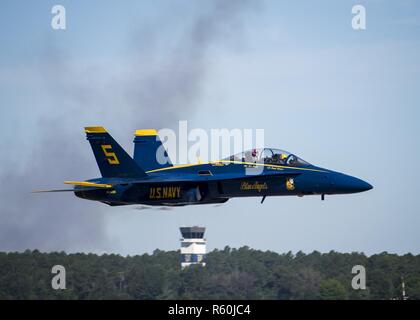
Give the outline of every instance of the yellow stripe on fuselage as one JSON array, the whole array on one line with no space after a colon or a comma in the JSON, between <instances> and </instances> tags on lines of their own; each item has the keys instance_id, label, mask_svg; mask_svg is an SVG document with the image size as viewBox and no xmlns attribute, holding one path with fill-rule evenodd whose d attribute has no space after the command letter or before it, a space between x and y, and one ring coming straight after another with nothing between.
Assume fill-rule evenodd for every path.
<instances>
[{"instance_id":1,"label":"yellow stripe on fuselage","mask_svg":"<svg viewBox=\"0 0 420 320\"><path fill-rule=\"evenodd\" d=\"M146 172L146 173L150 173L163 171L182 168L194 166L198 166L206 164L228 163L237 164L248 165L257 166L270 167L278 169L290 169L306 171L321 172L328 172L324 170L322 170L309 168L297 167L284 166L282 165L268 164L258 163L246 162L227 160L217 160L219 161L215 161L198 164L187 164L179 165L157 169L151 170Z\"/></svg>"},{"instance_id":2,"label":"yellow stripe on fuselage","mask_svg":"<svg viewBox=\"0 0 420 320\"><path fill-rule=\"evenodd\" d=\"M167 170L183 168L188 167L194 166L203 165L203 163L202 164L188 164L178 165L170 167L168 167L157 169L151 170L146 172L146 173L150 173L162 171ZM208 163L204 163L205 164L210 164Z\"/></svg>"}]
</instances>

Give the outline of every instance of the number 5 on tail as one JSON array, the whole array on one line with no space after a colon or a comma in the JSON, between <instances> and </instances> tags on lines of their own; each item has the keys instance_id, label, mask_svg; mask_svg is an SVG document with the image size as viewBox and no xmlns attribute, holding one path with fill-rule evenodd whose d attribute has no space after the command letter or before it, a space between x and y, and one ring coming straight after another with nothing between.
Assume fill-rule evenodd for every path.
<instances>
[{"instance_id":1,"label":"number 5 on tail","mask_svg":"<svg viewBox=\"0 0 420 320\"><path fill-rule=\"evenodd\" d=\"M103 149L104 154L107 158L109 164L114 165L115 165L120 163L115 153L109 151L112 151L112 146L110 145L101 145L102 151Z\"/></svg>"}]
</instances>

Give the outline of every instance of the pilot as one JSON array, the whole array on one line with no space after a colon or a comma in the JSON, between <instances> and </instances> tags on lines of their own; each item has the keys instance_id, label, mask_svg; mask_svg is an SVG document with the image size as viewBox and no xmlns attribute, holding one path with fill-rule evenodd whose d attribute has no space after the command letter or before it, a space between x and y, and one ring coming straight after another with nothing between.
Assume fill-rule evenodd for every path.
<instances>
[{"instance_id":1,"label":"pilot","mask_svg":"<svg viewBox=\"0 0 420 320\"><path fill-rule=\"evenodd\" d=\"M281 162L284 164L285 164L287 157L287 155L283 153L280 155Z\"/></svg>"},{"instance_id":2,"label":"pilot","mask_svg":"<svg viewBox=\"0 0 420 320\"><path fill-rule=\"evenodd\" d=\"M284 165L286 161L287 157L287 155L283 153L279 154L275 154L274 153L273 158L274 161L272 162L282 165Z\"/></svg>"},{"instance_id":3,"label":"pilot","mask_svg":"<svg viewBox=\"0 0 420 320\"><path fill-rule=\"evenodd\" d=\"M288 161L287 159L288 163L287 164L291 166L296 166L297 164L297 157L293 155L291 155L288 157Z\"/></svg>"}]
</instances>

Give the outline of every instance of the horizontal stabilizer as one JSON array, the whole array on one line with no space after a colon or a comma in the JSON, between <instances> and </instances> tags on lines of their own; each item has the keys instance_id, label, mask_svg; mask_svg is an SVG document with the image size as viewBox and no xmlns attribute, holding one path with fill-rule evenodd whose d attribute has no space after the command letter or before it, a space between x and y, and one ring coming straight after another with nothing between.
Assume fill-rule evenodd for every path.
<instances>
[{"instance_id":1,"label":"horizontal stabilizer","mask_svg":"<svg viewBox=\"0 0 420 320\"><path fill-rule=\"evenodd\" d=\"M62 189L40 190L35 190L31 192L33 193L37 193L56 192L67 192L88 191L108 189L109 189L113 187L113 185L109 184L96 183L92 182L84 181L64 181L64 184L66 184L83 187L84 188L72 189Z\"/></svg>"},{"instance_id":2,"label":"horizontal stabilizer","mask_svg":"<svg viewBox=\"0 0 420 320\"><path fill-rule=\"evenodd\" d=\"M110 184L95 183L86 181L64 181L64 184L66 184L78 186L88 187L105 188L112 188L112 185Z\"/></svg>"},{"instance_id":3,"label":"horizontal stabilizer","mask_svg":"<svg viewBox=\"0 0 420 320\"><path fill-rule=\"evenodd\" d=\"M34 190L30 192L33 193L40 193L57 192L74 192L74 189L54 189L56 190L52 189L54 190Z\"/></svg>"}]
</instances>

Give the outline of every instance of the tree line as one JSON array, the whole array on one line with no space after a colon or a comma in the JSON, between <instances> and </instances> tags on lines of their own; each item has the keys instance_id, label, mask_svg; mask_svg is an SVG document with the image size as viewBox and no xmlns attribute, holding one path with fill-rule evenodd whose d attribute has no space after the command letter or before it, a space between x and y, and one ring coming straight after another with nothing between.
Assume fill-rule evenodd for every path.
<instances>
[{"instance_id":1,"label":"tree line","mask_svg":"<svg viewBox=\"0 0 420 320\"><path fill-rule=\"evenodd\" d=\"M307 254L302 252L278 254L274 252L255 250L245 246L238 249L226 247L222 250L213 250L206 255L207 267L195 266L180 269L180 251L164 251L156 250L151 254L124 257L116 254L105 254L101 255L80 253L70 254L63 252L42 253L37 250L18 253L0 253L0 299L402 299L402 279L404 280L406 294L409 299L420 299L420 255L405 254L399 255L385 252L369 256L362 253L340 253L333 251L326 253L314 252ZM366 271L366 290L356 290L352 288L352 268L356 265L362 265ZM64 265L66 290L53 290L51 283L54 276L50 271L54 265Z\"/></svg>"}]
</instances>

